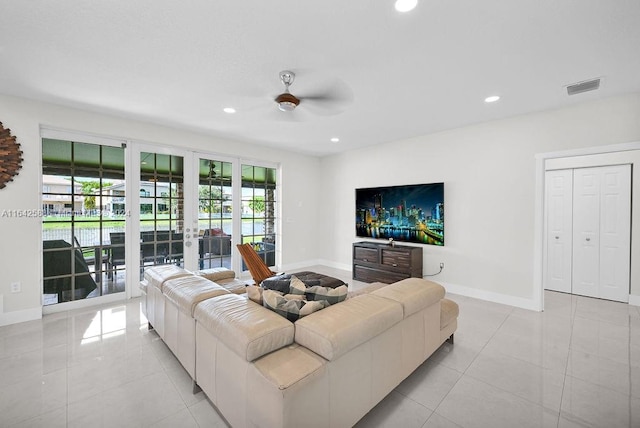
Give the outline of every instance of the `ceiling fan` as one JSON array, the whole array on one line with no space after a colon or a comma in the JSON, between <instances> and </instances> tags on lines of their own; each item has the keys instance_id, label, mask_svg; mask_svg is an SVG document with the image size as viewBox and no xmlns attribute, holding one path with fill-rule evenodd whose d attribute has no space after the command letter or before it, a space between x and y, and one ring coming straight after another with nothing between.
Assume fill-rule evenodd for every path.
<instances>
[{"instance_id":1,"label":"ceiling fan","mask_svg":"<svg viewBox=\"0 0 640 428\"><path fill-rule=\"evenodd\" d=\"M351 101L353 97L350 89L343 81L335 81L321 93L305 95L300 97L293 95L290 91L290 87L293 83L296 76L293 71L285 70L279 73L280 80L285 87L285 91L277 96L274 100L281 111L290 112L296 109L301 103L315 112L324 115L331 115L340 113L345 105Z\"/></svg>"},{"instance_id":2,"label":"ceiling fan","mask_svg":"<svg viewBox=\"0 0 640 428\"><path fill-rule=\"evenodd\" d=\"M294 82L295 78L295 73L291 71L286 70L280 72L279 75L281 81L285 87L285 92L279 95L274 99L281 111L293 111L300 103L300 99L293 95L289 91L289 86Z\"/></svg>"}]
</instances>

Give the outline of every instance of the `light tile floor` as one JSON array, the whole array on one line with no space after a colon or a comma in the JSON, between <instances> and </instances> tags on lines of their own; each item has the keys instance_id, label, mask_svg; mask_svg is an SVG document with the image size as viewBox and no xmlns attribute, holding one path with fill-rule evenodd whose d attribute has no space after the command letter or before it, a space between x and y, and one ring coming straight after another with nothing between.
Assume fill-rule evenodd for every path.
<instances>
[{"instance_id":1,"label":"light tile floor","mask_svg":"<svg viewBox=\"0 0 640 428\"><path fill-rule=\"evenodd\" d=\"M455 295L448 296L460 305L459 325L454 344L445 344L358 423L361 427L640 427L640 308L623 304L551 292L545 292L546 311L539 313ZM44 316L42 320L0 327L0 427L221 427L226 425L203 394L192 394L190 378L154 331L148 331L137 298L126 302ZM352 281L348 272L314 266L310 269L340 277L357 289L365 284Z\"/></svg>"}]
</instances>

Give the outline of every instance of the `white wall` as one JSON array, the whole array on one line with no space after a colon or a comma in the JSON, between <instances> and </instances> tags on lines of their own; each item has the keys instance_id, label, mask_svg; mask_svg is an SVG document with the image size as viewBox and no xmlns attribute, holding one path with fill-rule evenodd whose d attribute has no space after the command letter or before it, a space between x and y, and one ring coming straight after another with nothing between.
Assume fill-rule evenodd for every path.
<instances>
[{"instance_id":1,"label":"white wall","mask_svg":"<svg viewBox=\"0 0 640 428\"><path fill-rule=\"evenodd\" d=\"M445 182L445 247L424 246L424 273L436 273L440 262L445 262L444 272L433 279L444 284L451 291L524 307L535 308L537 288L534 282L534 236L535 226L536 154L628 142L640 141L640 93L594 102L560 110L548 111L480 124L322 158L323 184L322 220L333 227L326 231L322 252L330 265L347 268L351 265L351 244L356 241L354 222L354 188L415 183ZM635 275L631 289L640 295L639 277ZM632 270L637 273L640 257L635 257ZM635 183L638 188L640 174L635 172ZM640 238L636 227L634 237Z\"/></svg>"},{"instance_id":2,"label":"white wall","mask_svg":"<svg viewBox=\"0 0 640 428\"><path fill-rule=\"evenodd\" d=\"M321 159L234 141L224 140L170 128L0 95L0 120L18 139L24 153L23 169L13 182L0 192L0 211L40 209L40 125L82 132L184 147L222 154L282 163L282 261L284 270L319 261L347 269L351 268L351 244L359 239L355 237L354 189L358 187L445 181L446 247L424 246L424 273L436 272L440 262L445 262L445 271L434 279L443 283L452 291L531 308L535 296L534 276L535 154L636 141L640 141L640 93L553 111L541 112L386 144ZM0 303L0 324L35 318L41 315L40 218L0 218ZM632 262L632 291L640 295L639 270L637 257ZM22 282L22 293L10 293L10 283ZM639 227L635 227L633 241L638 242ZM633 189L640 189L637 173Z\"/></svg>"},{"instance_id":3,"label":"white wall","mask_svg":"<svg viewBox=\"0 0 640 428\"><path fill-rule=\"evenodd\" d=\"M319 191L319 158L239 142L220 139L161 126L47 104L24 99L0 95L0 120L6 128L10 128L22 148L24 161L19 175L0 192L0 216L4 210L36 210L41 207L40 194L41 153L40 126L44 126L99 135L184 147L210 153L235 156L280 163L282 168L282 212L288 220L282 222L282 265L303 265L319 258L315 228L310 226L318 223L317 198ZM39 262L41 250L40 232L41 218L0 217L0 295L4 304L0 311L0 325L40 317L41 274ZM11 282L22 282L21 293L10 293Z\"/></svg>"}]
</instances>

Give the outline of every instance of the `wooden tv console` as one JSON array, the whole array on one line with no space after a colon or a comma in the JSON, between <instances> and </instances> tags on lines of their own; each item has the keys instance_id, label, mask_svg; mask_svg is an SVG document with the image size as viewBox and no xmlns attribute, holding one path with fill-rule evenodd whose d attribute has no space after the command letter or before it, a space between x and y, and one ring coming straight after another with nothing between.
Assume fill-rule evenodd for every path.
<instances>
[{"instance_id":1,"label":"wooden tv console","mask_svg":"<svg viewBox=\"0 0 640 428\"><path fill-rule=\"evenodd\" d=\"M362 242L355 242L353 246L353 279L364 282L376 282L392 283L410 277L423 277L423 254L422 247L396 245L392 246L386 243Z\"/></svg>"}]
</instances>

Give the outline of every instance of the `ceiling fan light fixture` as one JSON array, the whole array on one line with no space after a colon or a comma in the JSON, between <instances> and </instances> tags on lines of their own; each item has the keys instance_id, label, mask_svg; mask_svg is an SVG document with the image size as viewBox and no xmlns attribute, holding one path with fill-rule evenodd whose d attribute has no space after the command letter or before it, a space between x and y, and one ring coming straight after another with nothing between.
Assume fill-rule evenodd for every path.
<instances>
[{"instance_id":1,"label":"ceiling fan light fixture","mask_svg":"<svg viewBox=\"0 0 640 428\"><path fill-rule=\"evenodd\" d=\"M279 95L275 100L278 106L281 111L292 111L299 105L300 101L297 97L287 92L286 92Z\"/></svg>"}]
</instances>

